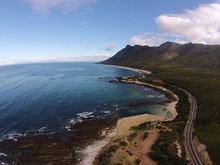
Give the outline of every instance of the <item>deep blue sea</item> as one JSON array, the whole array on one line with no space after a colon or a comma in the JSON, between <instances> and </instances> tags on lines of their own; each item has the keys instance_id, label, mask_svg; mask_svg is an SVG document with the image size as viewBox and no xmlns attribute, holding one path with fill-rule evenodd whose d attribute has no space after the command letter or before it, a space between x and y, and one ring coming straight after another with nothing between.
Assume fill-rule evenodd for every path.
<instances>
[{"instance_id":1,"label":"deep blue sea","mask_svg":"<svg viewBox=\"0 0 220 165\"><path fill-rule=\"evenodd\" d=\"M90 63L85 63L73 62L71 63L52 63L28 64L5 66L0 66L0 139L8 138L12 138L25 132L30 131L35 132L36 130L40 131L44 131L48 133L55 132L65 129L68 129L68 125L76 122L80 122L83 117L98 117L107 118L113 114L116 110L127 106L131 103L138 101L149 100L167 100L163 94L154 91L153 89L137 85L130 84L110 83L106 83L111 80L112 80L117 76L126 76L139 75L140 73L116 67ZM125 111L121 114L122 117L135 115L145 113L164 115L166 114L162 106L149 106Z\"/></svg>"}]
</instances>

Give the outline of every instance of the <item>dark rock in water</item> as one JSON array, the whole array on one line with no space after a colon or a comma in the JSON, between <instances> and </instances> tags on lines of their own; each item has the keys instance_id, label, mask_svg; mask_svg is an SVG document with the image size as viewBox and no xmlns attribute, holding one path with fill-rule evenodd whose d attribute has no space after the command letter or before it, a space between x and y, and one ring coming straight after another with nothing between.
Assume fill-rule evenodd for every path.
<instances>
[{"instance_id":1,"label":"dark rock in water","mask_svg":"<svg viewBox=\"0 0 220 165\"><path fill-rule=\"evenodd\" d=\"M39 135L28 137L20 137L17 141L9 140L5 140L0 142L0 152L4 152L7 156L1 156L0 161L10 164L26 164L53 164L57 165L64 164L76 164L83 155L77 152L84 147L94 141L100 139L101 131L107 127L111 127L115 126L117 121L117 117L113 117L112 121L108 123L101 120L93 119L86 119L81 123L77 123L71 127L71 131L67 132L59 133L52 135Z\"/></svg>"},{"instance_id":2,"label":"dark rock in water","mask_svg":"<svg viewBox=\"0 0 220 165\"><path fill-rule=\"evenodd\" d=\"M113 80L111 80L106 83L115 83L117 81Z\"/></svg>"},{"instance_id":3,"label":"dark rock in water","mask_svg":"<svg viewBox=\"0 0 220 165\"><path fill-rule=\"evenodd\" d=\"M111 80L106 83L119 83L119 81L117 80Z\"/></svg>"}]
</instances>

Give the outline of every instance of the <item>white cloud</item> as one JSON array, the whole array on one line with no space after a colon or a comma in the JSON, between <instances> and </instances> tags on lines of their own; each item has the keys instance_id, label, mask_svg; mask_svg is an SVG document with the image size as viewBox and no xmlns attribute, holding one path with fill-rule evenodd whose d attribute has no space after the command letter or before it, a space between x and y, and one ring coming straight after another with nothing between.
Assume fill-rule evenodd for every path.
<instances>
[{"instance_id":1,"label":"white cloud","mask_svg":"<svg viewBox=\"0 0 220 165\"><path fill-rule=\"evenodd\" d=\"M215 3L201 5L197 8L192 10L185 10L185 12L181 14L177 14L163 15L160 16L155 19L156 24L159 26L160 30L164 32L168 35L183 38L187 40L189 42L201 43L214 44L220 44L220 3L219 1Z\"/></svg>"},{"instance_id":2,"label":"white cloud","mask_svg":"<svg viewBox=\"0 0 220 165\"><path fill-rule=\"evenodd\" d=\"M155 37L155 36L148 38L144 35L139 35L141 36L136 36L132 37L129 41L129 44L134 45L140 45L144 46L145 45L152 46L157 45L157 44L162 42L166 40L165 39L161 37Z\"/></svg>"},{"instance_id":3,"label":"white cloud","mask_svg":"<svg viewBox=\"0 0 220 165\"><path fill-rule=\"evenodd\" d=\"M105 51L114 51L114 50L117 46L118 45L114 43L110 45L105 48Z\"/></svg>"},{"instance_id":4,"label":"white cloud","mask_svg":"<svg viewBox=\"0 0 220 165\"><path fill-rule=\"evenodd\" d=\"M186 44L188 42L184 40L179 39L181 38L175 38L177 39L170 40L170 41L181 44Z\"/></svg>"},{"instance_id":5,"label":"white cloud","mask_svg":"<svg viewBox=\"0 0 220 165\"><path fill-rule=\"evenodd\" d=\"M91 4L96 2L98 0L27 0L27 1L31 6L34 11L41 12L46 12L55 9L62 10L60 11L65 12L75 10L81 7L87 7Z\"/></svg>"}]
</instances>

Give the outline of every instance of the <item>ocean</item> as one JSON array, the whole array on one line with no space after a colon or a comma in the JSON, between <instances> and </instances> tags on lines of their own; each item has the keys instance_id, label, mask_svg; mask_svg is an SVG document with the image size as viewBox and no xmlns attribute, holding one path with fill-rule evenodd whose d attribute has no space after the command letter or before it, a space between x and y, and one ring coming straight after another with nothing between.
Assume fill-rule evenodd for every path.
<instances>
[{"instance_id":1,"label":"ocean","mask_svg":"<svg viewBox=\"0 0 220 165\"><path fill-rule=\"evenodd\" d=\"M0 66L0 140L5 139L10 139L25 135L26 132L35 134L44 132L48 134L68 129L68 126L77 122L81 122L83 118L101 118L106 119L110 118L112 114L119 109L122 109L133 103L147 100L152 101L162 101L166 100L164 94L154 91L153 89L138 85L131 84L111 83L107 83L111 80L114 80L118 76L128 76L139 75L141 73L121 68L86 62L72 62L66 63L43 63ZM167 113L163 106L157 105L152 105L150 106L142 107L126 110L124 110L119 116L124 117L147 113L163 116Z\"/></svg>"}]
</instances>

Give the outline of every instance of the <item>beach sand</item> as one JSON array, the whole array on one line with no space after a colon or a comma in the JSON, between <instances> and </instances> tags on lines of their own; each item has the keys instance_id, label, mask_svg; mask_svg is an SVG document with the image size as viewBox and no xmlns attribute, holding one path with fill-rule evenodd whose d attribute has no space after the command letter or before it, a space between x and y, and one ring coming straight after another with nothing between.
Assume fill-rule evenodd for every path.
<instances>
[{"instance_id":1,"label":"beach sand","mask_svg":"<svg viewBox=\"0 0 220 165\"><path fill-rule=\"evenodd\" d=\"M111 65L107 65L110 66L120 68L128 70L132 70L132 71L144 73L149 74L153 73L150 71L141 69L133 68L128 67L124 66Z\"/></svg>"}]
</instances>

